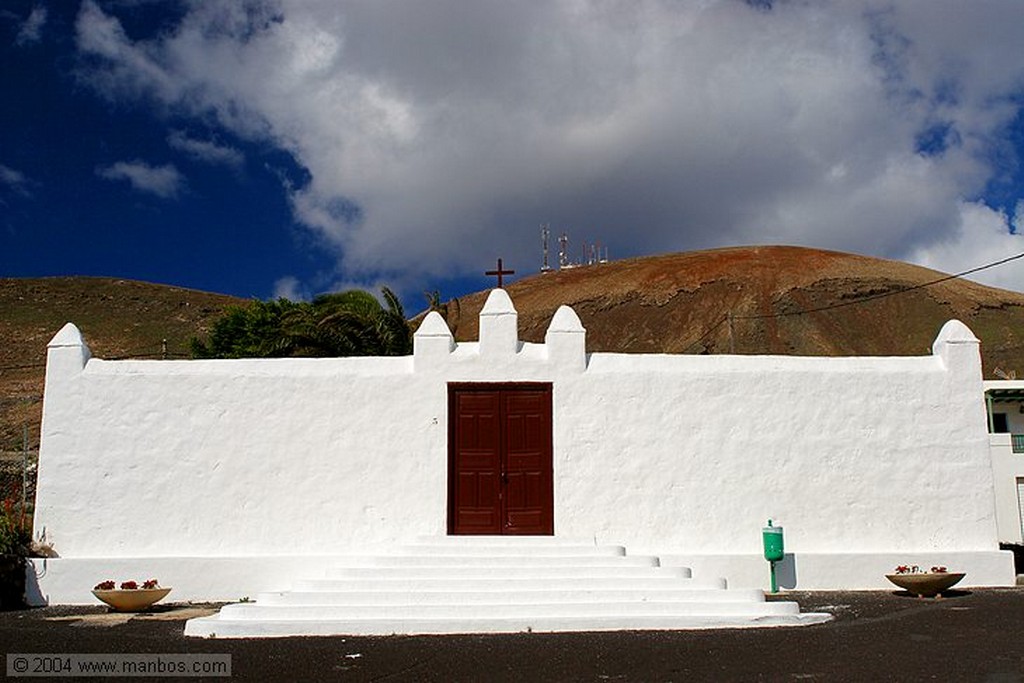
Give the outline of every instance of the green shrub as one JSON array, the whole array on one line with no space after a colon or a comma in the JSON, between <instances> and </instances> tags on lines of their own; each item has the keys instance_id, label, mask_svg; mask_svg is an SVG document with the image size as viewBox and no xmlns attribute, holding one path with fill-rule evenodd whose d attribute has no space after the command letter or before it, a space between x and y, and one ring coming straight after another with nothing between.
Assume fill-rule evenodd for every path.
<instances>
[{"instance_id":1,"label":"green shrub","mask_svg":"<svg viewBox=\"0 0 1024 683\"><path fill-rule=\"evenodd\" d=\"M31 523L23 510L19 510L12 499L8 499L3 502L2 511L0 511L0 555L14 555L24 557L28 556L32 540Z\"/></svg>"}]
</instances>

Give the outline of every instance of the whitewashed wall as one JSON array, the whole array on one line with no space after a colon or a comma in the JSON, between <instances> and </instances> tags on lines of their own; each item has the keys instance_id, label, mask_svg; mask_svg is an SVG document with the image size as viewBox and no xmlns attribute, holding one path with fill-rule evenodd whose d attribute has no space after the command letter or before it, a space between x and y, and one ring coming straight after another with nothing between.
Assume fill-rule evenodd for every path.
<instances>
[{"instance_id":1,"label":"whitewashed wall","mask_svg":"<svg viewBox=\"0 0 1024 683\"><path fill-rule=\"evenodd\" d=\"M40 599L74 603L105 558L178 572L179 598L228 598L283 587L254 568L235 592L210 588L218 557L238 577L238 559L274 555L280 563L379 548L446 530L447 382L549 380L553 382L555 534L626 544L631 551L656 552L728 577L734 585L763 584L759 528L771 517L786 527L786 548L796 560L791 588L876 586L881 565L935 556L949 566L959 557L973 565L975 585L1012 583L1010 555L996 551L995 509L977 338L954 320L939 333L932 356L908 358L832 358L584 354L584 331L572 309L559 309L544 344L523 344L517 340L515 311L504 290L495 290L481 315L481 342L456 345L439 315L429 315L417 333L413 357L381 358L115 362L92 359L76 328L69 325L50 342L35 523L63 557L41 566ZM188 577L189 558L203 559L203 583Z\"/></svg>"}]
</instances>

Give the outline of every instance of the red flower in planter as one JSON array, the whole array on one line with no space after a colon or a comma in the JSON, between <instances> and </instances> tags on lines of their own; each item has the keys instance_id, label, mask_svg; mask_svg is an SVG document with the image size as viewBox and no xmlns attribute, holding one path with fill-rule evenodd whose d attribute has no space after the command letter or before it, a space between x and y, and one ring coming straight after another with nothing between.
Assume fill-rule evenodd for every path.
<instances>
[{"instance_id":1,"label":"red flower in planter","mask_svg":"<svg viewBox=\"0 0 1024 683\"><path fill-rule=\"evenodd\" d=\"M143 589L154 589L159 587L158 580L156 579L151 579L143 582Z\"/></svg>"},{"instance_id":2,"label":"red flower in planter","mask_svg":"<svg viewBox=\"0 0 1024 683\"><path fill-rule=\"evenodd\" d=\"M943 566L932 566L927 572L922 570L919 566L915 565L911 566L903 565L895 567L895 574L916 574L939 573L947 573L947 567Z\"/></svg>"},{"instance_id":3,"label":"red flower in planter","mask_svg":"<svg viewBox=\"0 0 1024 683\"><path fill-rule=\"evenodd\" d=\"M129 580L121 583L119 587L123 590L135 590L139 588L137 582Z\"/></svg>"},{"instance_id":4,"label":"red flower in planter","mask_svg":"<svg viewBox=\"0 0 1024 683\"><path fill-rule=\"evenodd\" d=\"M95 590L111 590L115 589L115 582L111 580L107 580L102 582L95 586Z\"/></svg>"}]
</instances>

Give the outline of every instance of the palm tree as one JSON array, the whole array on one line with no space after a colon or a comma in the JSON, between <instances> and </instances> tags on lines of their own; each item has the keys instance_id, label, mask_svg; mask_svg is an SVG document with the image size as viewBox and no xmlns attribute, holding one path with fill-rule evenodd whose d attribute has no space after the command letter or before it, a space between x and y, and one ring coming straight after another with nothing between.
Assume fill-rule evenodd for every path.
<instances>
[{"instance_id":1,"label":"palm tree","mask_svg":"<svg viewBox=\"0 0 1024 683\"><path fill-rule=\"evenodd\" d=\"M310 335L327 355L405 355L412 352L412 331L406 320L403 307L394 292L384 286L381 291L386 307L374 296L363 290L351 290L318 296L312 303L313 328Z\"/></svg>"},{"instance_id":2,"label":"palm tree","mask_svg":"<svg viewBox=\"0 0 1024 683\"><path fill-rule=\"evenodd\" d=\"M234 308L215 323L208 345L194 339L192 343L193 356L206 358L247 357L321 357L387 355L406 355L411 353L413 333L405 318L403 307L394 292L384 286L382 294L386 307L369 292L355 289L318 296L312 303L297 303L282 299L275 302L254 301L247 308Z\"/></svg>"},{"instance_id":3,"label":"palm tree","mask_svg":"<svg viewBox=\"0 0 1024 683\"><path fill-rule=\"evenodd\" d=\"M428 305L428 311L435 311L439 313L445 321L453 335L457 333L458 325L460 318L460 306L458 298L451 299L447 302L441 302L441 293L437 290L423 292Z\"/></svg>"},{"instance_id":4,"label":"palm tree","mask_svg":"<svg viewBox=\"0 0 1024 683\"><path fill-rule=\"evenodd\" d=\"M254 300L246 306L229 306L223 315L214 322L207 342L194 337L191 341L191 353L194 358L230 358L292 356L290 343L282 337L282 320L291 315L296 308L304 305L283 298L276 301L266 301Z\"/></svg>"}]
</instances>

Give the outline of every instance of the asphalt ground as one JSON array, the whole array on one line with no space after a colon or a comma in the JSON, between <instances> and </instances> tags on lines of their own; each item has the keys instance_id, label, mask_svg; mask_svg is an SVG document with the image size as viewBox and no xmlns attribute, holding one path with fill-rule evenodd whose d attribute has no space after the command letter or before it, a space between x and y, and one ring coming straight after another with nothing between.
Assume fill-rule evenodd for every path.
<instances>
[{"instance_id":1,"label":"asphalt ground","mask_svg":"<svg viewBox=\"0 0 1024 683\"><path fill-rule=\"evenodd\" d=\"M873 591L839 592L789 592L780 598L798 601L803 611L828 611L836 618L827 624L800 627L682 631L543 634L245 639L193 639L182 636L185 619L212 612L215 606L172 604L141 615L112 614L104 607L52 607L0 613L0 648L5 653L36 653L231 654L232 678L190 678L186 680L237 681L599 681L986 681L994 683L1024 682L1024 588L952 591L941 599L920 599L903 592Z\"/></svg>"}]
</instances>

